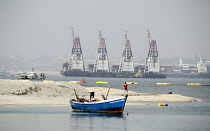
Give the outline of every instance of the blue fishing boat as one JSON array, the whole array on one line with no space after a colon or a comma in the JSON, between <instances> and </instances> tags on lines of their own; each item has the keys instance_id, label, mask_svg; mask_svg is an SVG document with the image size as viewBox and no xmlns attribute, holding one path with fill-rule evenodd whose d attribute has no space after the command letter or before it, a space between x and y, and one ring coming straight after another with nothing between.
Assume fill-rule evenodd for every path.
<instances>
[{"instance_id":1,"label":"blue fishing boat","mask_svg":"<svg viewBox=\"0 0 210 131\"><path fill-rule=\"evenodd\" d=\"M107 99L111 86L109 82L97 82L95 83L109 84L109 88L106 97L103 94L102 96L104 100L100 101L91 100L91 98L94 98L94 92L90 92L90 99L88 100L83 98L79 98L76 92L76 90L74 90L75 92L76 99L72 99L69 101L73 111L78 112L88 112L105 113L111 113L122 114L124 110L125 105L128 95L127 93L126 95L113 99Z\"/></svg>"},{"instance_id":2,"label":"blue fishing boat","mask_svg":"<svg viewBox=\"0 0 210 131\"><path fill-rule=\"evenodd\" d=\"M115 113L122 114L124 110L125 104L127 99L127 95L123 96L122 96L118 98L106 100L99 101L95 101L85 102L86 101L81 102L74 99L72 99L70 100L70 104L72 108L73 111L80 112L88 112L105 113Z\"/></svg>"}]
</instances>

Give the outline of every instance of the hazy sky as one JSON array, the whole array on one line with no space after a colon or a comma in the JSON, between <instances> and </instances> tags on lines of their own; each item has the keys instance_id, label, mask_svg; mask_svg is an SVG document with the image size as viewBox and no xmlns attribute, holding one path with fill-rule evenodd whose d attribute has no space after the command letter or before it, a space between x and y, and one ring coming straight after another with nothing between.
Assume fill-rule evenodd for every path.
<instances>
[{"instance_id":1,"label":"hazy sky","mask_svg":"<svg viewBox=\"0 0 210 131\"><path fill-rule=\"evenodd\" d=\"M0 0L0 56L11 55L25 55L29 56L48 55L67 55L71 53L72 43L71 28L74 28L75 34L76 36L80 37L81 44L84 56L95 56L98 45L98 32L101 31L102 35L105 39L109 58L115 57L121 57L124 46L124 31L127 31L128 38L131 42L131 45L134 58L143 58L146 56L148 47L147 38L147 29L150 29L152 38L157 40L157 44L160 57L172 57L193 58L196 53L197 57L201 56L210 59L210 0Z\"/></svg>"}]
</instances>

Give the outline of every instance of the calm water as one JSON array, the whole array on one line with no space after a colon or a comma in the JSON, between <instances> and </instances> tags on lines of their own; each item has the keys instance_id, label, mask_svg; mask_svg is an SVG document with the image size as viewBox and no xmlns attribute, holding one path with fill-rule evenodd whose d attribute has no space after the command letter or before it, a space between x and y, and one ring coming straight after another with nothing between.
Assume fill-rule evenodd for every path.
<instances>
[{"instance_id":1,"label":"calm water","mask_svg":"<svg viewBox=\"0 0 210 131\"><path fill-rule=\"evenodd\" d=\"M125 81L130 82L138 82L138 85L129 85L129 90L138 92L147 93L166 94L169 92L176 94L181 94L186 96L195 97L199 99L199 101L183 103L166 103L170 105L167 107L161 107L157 106L158 102L151 102L143 103L146 105L139 105L138 101L136 105L127 105L125 109L124 114L120 116L115 116L106 114L88 113L78 113L72 112L70 106L36 106L14 107L0 108L0 131L15 130L19 131L26 130L86 130L84 131L91 130L135 130L177 130L187 130L191 131L206 130L210 130L210 86L186 86L187 83L200 83L204 85L210 85L210 79L180 79L176 78L156 79L148 79L126 78L95 78L83 77L87 83L81 84L81 85L89 87L96 86L107 86L105 85L95 84L96 81L108 81L112 84L112 88L123 89L123 85ZM64 81L81 81L82 77L69 77L51 76L47 76L47 80ZM154 85L159 82L170 83L173 85L161 86Z\"/></svg>"}]
</instances>

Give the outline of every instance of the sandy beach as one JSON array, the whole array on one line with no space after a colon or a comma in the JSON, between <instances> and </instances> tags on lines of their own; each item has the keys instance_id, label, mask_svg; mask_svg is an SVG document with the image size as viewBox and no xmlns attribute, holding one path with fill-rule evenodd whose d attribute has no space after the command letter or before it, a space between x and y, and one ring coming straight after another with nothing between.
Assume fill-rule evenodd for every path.
<instances>
[{"instance_id":1,"label":"sandy beach","mask_svg":"<svg viewBox=\"0 0 210 131\"><path fill-rule=\"evenodd\" d=\"M76 83L70 82L64 82L44 81L42 82L40 81L18 80L16 80L0 79L0 107L10 106L25 105L61 105L68 106L69 104L69 99L75 99L75 95L74 88L79 96L80 97L85 98L89 98L89 92L95 92L95 98L102 100L102 94L107 95L108 88L106 87L83 87L80 85ZM181 96L183 95L175 94L161 94L143 93L139 93L130 91L128 92L129 98L128 96L127 104L132 104L135 102L189 102L196 101L197 99L193 97ZM124 90L115 89L111 88L109 92L108 99L115 98L120 96L125 95L125 94Z\"/></svg>"}]
</instances>

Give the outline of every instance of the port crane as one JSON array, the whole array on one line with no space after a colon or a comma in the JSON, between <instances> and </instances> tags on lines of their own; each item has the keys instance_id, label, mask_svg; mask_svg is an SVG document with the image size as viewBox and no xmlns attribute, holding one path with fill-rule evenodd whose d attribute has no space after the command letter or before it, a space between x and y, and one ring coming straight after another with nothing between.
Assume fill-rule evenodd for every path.
<instances>
[{"instance_id":1,"label":"port crane","mask_svg":"<svg viewBox=\"0 0 210 131\"><path fill-rule=\"evenodd\" d=\"M155 73L159 73L160 71L160 65L158 56L158 52L157 47L156 40L151 39L151 37L149 29L147 30L148 32L149 46L149 50L148 55L146 59L146 63L144 71L146 73L150 73L148 74Z\"/></svg>"},{"instance_id":2,"label":"port crane","mask_svg":"<svg viewBox=\"0 0 210 131\"><path fill-rule=\"evenodd\" d=\"M122 73L133 73L134 71L134 65L132 53L130 42L131 41L127 39L127 31L125 31L125 45L121 59L120 65L119 67L119 71L117 72Z\"/></svg>"},{"instance_id":3,"label":"port crane","mask_svg":"<svg viewBox=\"0 0 210 131\"><path fill-rule=\"evenodd\" d=\"M107 51L105 42L105 38L102 37L101 32L100 30L99 33L99 42L100 40L98 50L96 58L96 63L95 63L93 72L110 72L110 69L109 64Z\"/></svg>"},{"instance_id":4,"label":"port crane","mask_svg":"<svg viewBox=\"0 0 210 131\"><path fill-rule=\"evenodd\" d=\"M72 27L71 30L71 31L73 39L73 46L72 50L71 55L69 66L69 71L85 71L84 63L83 59L82 50L79 37L76 37L74 32Z\"/></svg>"}]
</instances>

